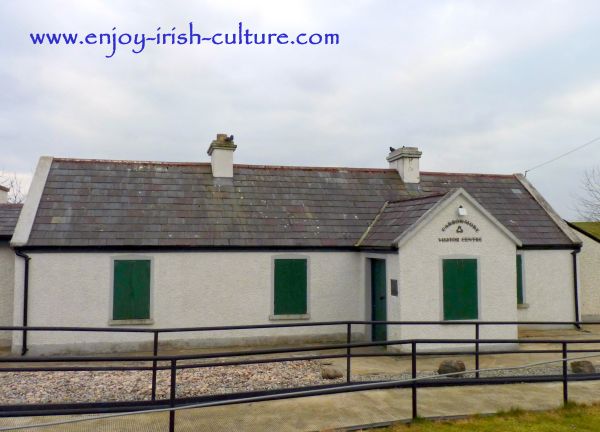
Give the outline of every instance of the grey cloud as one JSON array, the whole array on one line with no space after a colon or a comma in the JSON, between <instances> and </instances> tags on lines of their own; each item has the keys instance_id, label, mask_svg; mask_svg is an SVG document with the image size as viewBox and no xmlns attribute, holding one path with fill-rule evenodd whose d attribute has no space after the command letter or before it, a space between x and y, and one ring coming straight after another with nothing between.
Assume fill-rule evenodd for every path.
<instances>
[{"instance_id":1,"label":"grey cloud","mask_svg":"<svg viewBox=\"0 0 600 432\"><path fill-rule=\"evenodd\" d=\"M39 155L170 160L207 160L205 149L216 132L234 133L239 146L235 156L238 162L299 165L384 166L388 146L417 145L424 151L422 168L432 170L486 172L519 172L600 134L600 95L599 26L600 6L595 2L552 2L405 1L259 2L216 2L167 5L161 1L107 2L46 1L31 6L21 2L0 3L0 136L2 151L0 167L21 173L32 171ZM241 21L257 32L340 32L342 44L334 47L280 47L150 46L139 56L121 48L112 59L105 59L106 47L38 47L29 43L29 31L108 31L114 27L124 30L153 32L157 26L183 28L192 20L201 31L230 31ZM594 146L529 176L564 217L574 217L573 200L581 171L600 160L600 146Z\"/></svg>"}]
</instances>

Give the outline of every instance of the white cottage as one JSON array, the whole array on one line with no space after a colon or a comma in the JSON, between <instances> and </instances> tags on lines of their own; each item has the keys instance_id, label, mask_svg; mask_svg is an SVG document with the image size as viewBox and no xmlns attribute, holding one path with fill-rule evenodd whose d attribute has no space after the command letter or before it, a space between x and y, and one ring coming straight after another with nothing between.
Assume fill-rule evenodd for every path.
<instances>
[{"instance_id":1,"label":"white cottage","mask_svg":"<svg viewBox=\"0 0 600 432\"><path fill-rule=\"evenodd\" d=\"M582 302L581 312L583 321L600 321L600 222L573 222L568 224L579 233L578 234L582 241L582 245L581 252L579 256L580 268L579 274L580 278L581 304Z\"/></svg>"},{"instance_id":2,"label":"white cottage","mask_svg":"<svg viewBox=\"0 0 600 432\"><path fill-rule=\"evenodd\" d=\"M8 203L8 197L9 189L0 185L0 326L9 326L13 325L13 297L15 274L14 276L15 255L13 250L8 246L11 238L22 206L21 204L12 204ZM10 347L12 342L11 333L6 331L0 331L0 348Z\"/></svg>"},{"instance_id":3,"label":"white cottage","mask_svg":"<svg viewBox=\"0 0 600 432\"><path fill-rule=\"evenodd\" d=\"M389 169L233 165L234 140L220 133L209 147L210 163L179 163L41 158L10 245L21 255L15 257L13 322L20 326L26 313L28 325L59 326L142 326L146 328L348 320L578 320L576 254L581 242L523 176L420 172L420 151L411 147L396 148L388 155ZM186 345L256 344L292 340L333 340L344 334L346 328L302 327L285 329L164 335L164 340ZM148 342L148 336L128 334L29 333L26 347L32 352L132 349ZM355 338L374 339L421 337L473 337L472 326L355 328ZM514 326L483 328L481 336L511 338L518 334ZM14 352L22 351L22 333L15 332L12 342Z\"/></svg>"}]
</instances>

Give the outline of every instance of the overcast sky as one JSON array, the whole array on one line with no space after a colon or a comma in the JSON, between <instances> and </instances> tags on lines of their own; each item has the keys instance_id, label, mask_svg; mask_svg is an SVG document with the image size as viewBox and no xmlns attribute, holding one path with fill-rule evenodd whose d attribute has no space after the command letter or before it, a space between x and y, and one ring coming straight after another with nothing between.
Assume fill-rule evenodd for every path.
<instances>
[{"instance_id":1,"label":"overcast sky","mask_svg":"<svg viewBox=\"0 0 600 432\"><path fill-rule=\"evenodd\" d=\"M93 158L180 161L209 161L205 150L217 132L235 134L237 163L327 166L385 167L389 146L417 146L423 151L422 170L499 173L521 172L600 135L600 2L594 1L273 1L168 2L164 1L5 1L0 2L0 170L17 173L27 181L40 155ZM149 46L138 55L123 46L109 60L107 46L33 46L30 32L106 32L155 33L157 27L184 31L191 20L200 33L235 32L240 21L253 32L278 33L340 33L340 45L232 46ZM564 218L577 218L575 204L583 170L600 164L600 142L527 175Z\"/></svg>"}]
</instances>

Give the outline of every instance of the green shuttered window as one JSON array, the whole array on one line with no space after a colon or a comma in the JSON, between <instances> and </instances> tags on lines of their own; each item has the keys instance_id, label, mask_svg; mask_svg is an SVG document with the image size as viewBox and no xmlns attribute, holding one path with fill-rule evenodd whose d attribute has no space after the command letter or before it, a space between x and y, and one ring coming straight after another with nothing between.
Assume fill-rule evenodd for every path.
<instances>
[{"instance_id":1,"label":"green shuttered window","mask_svg":"<svg viewBox=\"0 0 600 432\"><path fill-rule=\"evenodd\" d=\"M516 255L517 277L517 304L522 305L524 304L523 281L523 274L522 255Z\"/></svg>"},{"instance_id":2,"label":"green shuttered window","mask_svg":"<svg viewBox=\"0 0 600 432\"><path fill-rule=\"evenodd\" d=\"M114 265L113 320L150 319L150 260L114 260Z\"/></svg>"},{"instance_id":3,"label":"green shuttered window","mask_svg":"<svg viewBox=\"0 0 600 432\"><path fill-rule=\"evenodd\" d=\"M307 259L274 259L274 315L294 315L307 313Z\"/></svg>"},{"instance_id":4,"label":"green shuttered window","mask_svg":"<svg viewBox=\"0 0 600 432\"><path fill-rule=\"evenodd\" d=\"M444 320L457 320L478 319L477 267L477 259L443 259L443 294Z\"/></svg>"}]
</instances>

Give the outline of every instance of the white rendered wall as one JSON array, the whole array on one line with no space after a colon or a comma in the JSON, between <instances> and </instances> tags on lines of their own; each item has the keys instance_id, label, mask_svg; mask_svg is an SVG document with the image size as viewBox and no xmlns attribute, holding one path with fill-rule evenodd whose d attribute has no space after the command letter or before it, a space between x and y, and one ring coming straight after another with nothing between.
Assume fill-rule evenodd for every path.
<instances>
[{"instance_id":1,"label":"white rendered wall","mask_svg":"<svg viewBox=\"0 0 600 432\"><path fill-rule=\"evenodd\" d=\"M15 255L12 249L9 249L8 242L0 243L0 326L12 326L13 299L14 279L14 269ZM10 332L6 332L0 331L0 346L4 347L9 346L11 337Z\"/></svg>"},{"instance_id":2,"label":"white rendered wall","mask_svg":"<svg viewBox=\"0 0 600 432\"><path fill-rule=\"evenodd\" d=\"M269 321L272 311L273 257L308 258L308 311L311 321L351 320L364 318L364 288L360 254L351 252L274 253L268 252L158 252L134 254L92 253L38 253L30 252L29 324L43 326L70 326L107 327L111 317L112 259L147 258L152 259L151 310L153 325L135 326L135 328L208 326L243 324L285 323L291 321ZM89 343L87 347L80 346L76 350L113 350L115 342L130 342L129 348L136 348L134 342L151 341L151 335L79 333L31 333L29 337L30 352L73 351L73 344ZM305 327L291 329L214 332L202 335L203 342L210 344L229 343L256 344L265 342L264 337L345 335L345 326L331 327ZM22 303L22 281L15 295L15 323L20 323ZM198 339L199 334L163 334L160 340ZM20 349L21 337L19 333L13 340L13 351Z\"/></svg>"},{"instance_id":3,"label":"white rendered wall","mask_svg":"<svg viewBox=\"0 0 600 432\"><path fill-rule=\"evenodd\" d=\"M526 250L521 252L523 254L524 300L527 306L518 311L519 321L571 321L575 320L572 255L570 250Z\"/></svg>"},{"instance_id":4,"label":"white rendered wall","mask_svg":"<svg viewBox=\"0 0 600 432\"><path fill-rule=\"evenodd\" d=\"M399 298L390 301L389 320L417 321L443 321L443 283L442 260L446 258L474 258L478 259L479 319L489 321L515 321L517 317L516 292L516 244L468 201L459 196L401 247L398 255L399 265ZM435 326L406 326L402 328L392 327L389 331L389 337L395 339L430 338L474 338L474 327L467 325L437 325ZM467 209L468 214L467 219L479 227L480 231L476 233L470 227L463 225L465 236L481 237L483 242L439 242L439 238L456 234L440 231L447 222L457 218L456 211L460 204ZM516 338L517 334L516 326L481 327L480 338ZM437 349L442 347L430 345L422 348Z\"/></svg>"},{"instance_id":5,"label":"white rendered wall","mask_svg":"<svg viewBox=\"0 0 600 432\"><path fill-rule=\"evenodd\" d=\"M578 261L580 280L580 296L582 308L581 312L583 320L600 320L600 243L583 234L579 234L583 244L581 251L578 255Z\"/></svg>"}]
</instances>

